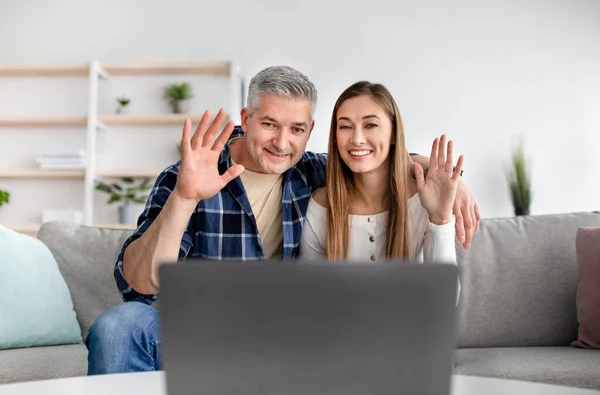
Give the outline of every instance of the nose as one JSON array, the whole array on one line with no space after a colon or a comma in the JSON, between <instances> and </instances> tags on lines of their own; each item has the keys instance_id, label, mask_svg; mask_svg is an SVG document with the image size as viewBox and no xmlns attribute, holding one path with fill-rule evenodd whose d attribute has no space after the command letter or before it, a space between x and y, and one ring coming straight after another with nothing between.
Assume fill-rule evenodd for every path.
<instances>
[{"instance_id":1,"label":"nose","mask_svg":"<svg viewBox=\"0 0 600 395\"><path fill-rule=\"evenodd\" d=\"M281 130L277 132L272 141L273 146L279 151L281 152L285 152L287 148L288 141L288 137L286 131L282 130Z\"/></svg>"},{"instance_id":2,"label":"nose","mask_svg":"<svg viewBox=\"0 0 600 395\"><path fill-rule=\"evenodd\" d=\"M364 134L361 127L355 127L352 132L351 139L351 143L354 145L361 145L365 143L365 139Z\"/></svg>"}]
</instances>

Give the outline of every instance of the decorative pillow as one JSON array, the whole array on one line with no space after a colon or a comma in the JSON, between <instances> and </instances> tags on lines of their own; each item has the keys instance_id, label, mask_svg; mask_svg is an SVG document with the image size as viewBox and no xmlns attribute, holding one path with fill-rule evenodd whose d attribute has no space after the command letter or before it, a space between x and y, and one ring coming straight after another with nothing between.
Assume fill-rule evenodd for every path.
<instances>
[{"instance_id":1,"label":"decorative pillow","mask_svg":"<svg viewBox=\"0 0 600 395\"><path fill-rule=\"evenodd\" d=\"M578 340L570 344L574 347L593 349L600 349L600 227L579 227L576 238L576 247L578 262L577 314L579 326L578 331Z\"/></svg>"},{"instance_id":2,"label":"decorative pillow","mask_svg":"<svg viewBox=\"0 0 600 395\"><path fill-rule=\"evenodd\" d=\"M5 349L78 343L82 341L80 328L76 318L70 293L52 254L43 242L35 238L18 233L0 225L0 349Z\"/></svg>"}]
</instances>

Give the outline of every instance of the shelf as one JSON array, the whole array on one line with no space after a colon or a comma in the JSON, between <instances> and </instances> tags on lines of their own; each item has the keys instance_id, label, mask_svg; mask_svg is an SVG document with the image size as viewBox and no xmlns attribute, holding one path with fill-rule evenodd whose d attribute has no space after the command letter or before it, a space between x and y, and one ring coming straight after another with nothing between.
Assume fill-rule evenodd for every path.
<instances>
[{"instance_id":1,"label":"shelf","mask_svg":"<svg viewBox=\"0 0 600 395\"><path fill-rule=\"evenodd\" d=\"M7 224L3 226L5 226L10 229L16 232L29 234L36 233L38 232L41 225L42 224L29 224L13 225Z\"/></svg>"},{"instance_id":2,"label":"shelf","mask_svg":"<svg viewBox=\"0 0 600 395\"><path fill-rule=\"evenodd\" d=\"M162 170L138 170L116 169L109 170L98 170L96 173L97 177L106 178L121 178L125 177L140 178L150 178L154 179L158 177Z\"/></svg>"},{"instance_id":3,"label":"shelf","mask_svg":"<svg viewBox=\"0 0 600 395\"><path fill-rule=\"evenodd\" d=\"M141 114L130 110L123 114L117 114L109 108L105 108L105 113L99 113L100 93L106 88L101 79L114 79L110 85L125 83L139 77L152 84L163 84L165 80L192 79L194 84L215 81L223 84L223 97L228 96L228 101L220 105L226 108L229 116L224 123L238 118L242 107L244 77L236 61L231 59L167 61L156 58L157 61L104 61L97 59L69 62L48 63L42 62L28 63L17 61L11 64L0 65L0 77L15 83L32 83L40 79L48 80L57 76L56 84L77 82L77 88L87 97L86 110L63 114L53 112L23 113L0 111L0 142L2 137L32 133L66 133L73 137L85 137L85 148L90 154L86 167L39 168L33 161L22 163L23 168L0 167L0 183L36 186L43 188L51 183L57 186L80 183L83 194L82 206L84 223L109 222L114 219L98 217L94 208L97 199L96 182L103 179L108 182L117 181L128 176L137 180L144 178L156 180L164 169L159 163L115 163L108 156L105 162L97 163L96 153L99 147L103 151L107 134L163 130L168 131L168 140L171 132L180 134L186 119L190 119L194 130L201 120L203 114L173 114L166 110L162 111L140 110ZM96 225L105 228L134 229L134 225L112 224ZM25 224L14 228L27 232L35 232L39 226ZM59 94L70 87L57 87ZM165 149L170 149L171 143L166 142ZM11 150L10 144L4 150ZM197 112L204 109L193 108ZM15 162L12 166L21 166Z\"/></svg>"},{"instance_id":4,"label":"shelf","mask_svg":"<svg viewBox=\"0 0 600 395\"><path fill-rule=\"evenodd\" d=\"M84 169L80 170L54 170L32 169L26 169L24 170L14 170L0 171L0 178L9 179L33 179L56 178L83 178L85 173Z\"/></svg>"},{"instance_id":5,"label":"shelf","mask_svg":"<svg viewBox=\"0 0 600 395\"><path fill-rule=\"evenodd\" d=\"M8 65L0 66L0 77L85 77L89 76L89 63L74 63L72 64L63 64L45 65L41 64L37 65Z\"/></svg>"},{"instance_id":6,"label":"shelf","mask_svg":"<svg viewBox=\"0 0 600 395\"><path fill-rule=\"evenodd\" d=\"M51 178L57 179L66 178L83 179L85 174L85 170L55 170L33 169L18 169L16 170L12 170L0 171L0 179L53 179ZM107 170L100 170L96 172L97 177L102 178L121 178L125 177L140 178L149 178L154 179L158 177L162 170L143 170L112 169Z\"/></svg>"},{"instance_id":7,"label":"shelf","mask_svg":"<svg viewBox=\"0 0 600 395\"><path fill-rule=\"evenodd\" d=\"M0 127L85 127L87 124L87 116L0 116Z\"/></svg>"},{"instance_id":8,"label":"shelf","mask_svg":"<svg viewBox=\"0 0 600 395\"><path fill-rule=\"evenodd\" d=\"M231 66L229 62L217 61L208 61L204 62L154 62L132 63L101 63L99 68L111 76L160 75L216 75L229 76ZM0 77L89 77L90 63L73 63L71 64L40 64L36 65L30 64L20 64L0 66Z\"/></svg>"},{"instance_id":9,"label":"shelf","mask_svg":"<svg viewBox=\"0 0 600 395\"><path fill-rule=\"evenodd\" d=\"M16 232L28 234L32 234L38 232L42 225L41 223L31 223L33 224L3 225ZM137 225L127 224L95 224L91 227L102 228L116 229L127 230L135 230Z\"/></svg>"},{"instance_id":10,"label":"shelf","mask_svg":"<svg viewBox=\"0 0 600 395\"><path fill-rule=\"evenodd\" d=\"M194 125L200 122L203 114L160 114L156 115L103 115L98 117L99 127L103 129L107 127L126 126L178 126L182 127L186 118L189 118ZM0 116L0 128L5 127L87 127L87 116ZM229 117L225 122L229 122Z\"/></svg>"},{"instance_id":11,"label":"shelf","mask_svg":"<svg viewBox=\"0 0 600 395\"><path fill-rule=\"evenodd\" d=\"M198 123L202 119L202 114L179 114L145 115L124 115L101 115L98 119L100 123L108 127L115 126L183 126L185 119L188 118L192 121L192 124Z\"/></svg>"},{"instance_id":12,"label":"shelf","mask_svg":"<svg viewBox=\"0 0 600 395\"><path fill-rule=\"evenodd\" d=\"M230 63L220 61L208 62L185 62L131 63L101 63L99 66L111 76L140 75L218 75L229 76L230 70Z\"/></svg>"}]
</instances>

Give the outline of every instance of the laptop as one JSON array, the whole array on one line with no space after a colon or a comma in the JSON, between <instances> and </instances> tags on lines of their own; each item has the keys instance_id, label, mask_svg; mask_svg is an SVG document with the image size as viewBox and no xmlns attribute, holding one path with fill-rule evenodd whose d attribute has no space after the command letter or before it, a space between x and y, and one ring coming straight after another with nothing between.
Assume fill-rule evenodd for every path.
<instances>
[{"instance_id":1,"label":"laptop","mask_svg":"<svg viewBox=\"0 0 600 395\"><path fill-rule=\"evenodd\" d=\"M161 298L162 355L168 395L372 395L376 394L447 395L450 391L456 328L455 309L457 286L457 270L455 265L407 262L262 261L219 261L189 259L181 263L162 265L159 271Z\"/></svg>"}]
</instances>

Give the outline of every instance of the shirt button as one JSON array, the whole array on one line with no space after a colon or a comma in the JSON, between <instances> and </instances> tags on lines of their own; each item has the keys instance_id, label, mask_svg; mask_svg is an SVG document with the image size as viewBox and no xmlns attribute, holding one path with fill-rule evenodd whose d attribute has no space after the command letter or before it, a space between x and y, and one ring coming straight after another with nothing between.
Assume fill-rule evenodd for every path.
<instances>
[{"instance_id":1,"label":"shirt button","mask_svg":"<svg viewBox=\"0 0 600 395\"><path fill-rule=\"evenodd\" d=\"M367 217L369 218L367 219L369 223L371 223L375 220L371 217Z\"/></svg>"},{"instance_id":2,"label":"shirt button","mask_svg":"<svg viewBox=\"0 0 600 395\"><path fill-rule=\"evenodd\" d=\"M375 237L371 235L369 238L369 240L370 242L374 242L375 241Z\"/></svg>"},{"instance_id":3,"label":"shirt button","mask_svg":"<svg viewBox=\"0 0 600 395\"><path fill-rule=\"evenodd\" d=\"M376 256L375 255L371 255L370 257L371 261L375 261L376 260Z\"/></svg>"}]
</instances>

